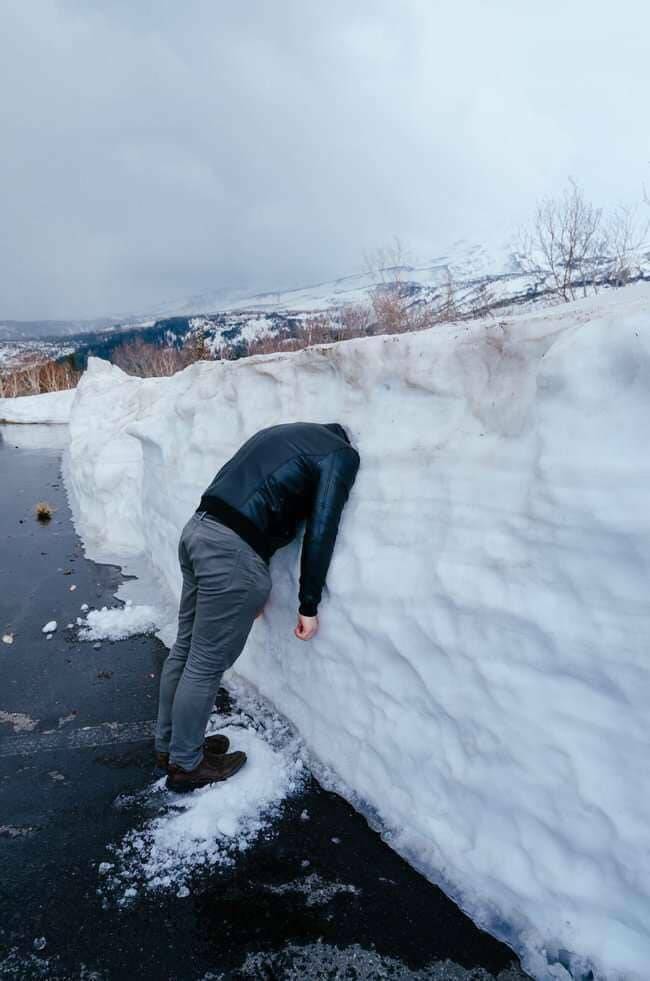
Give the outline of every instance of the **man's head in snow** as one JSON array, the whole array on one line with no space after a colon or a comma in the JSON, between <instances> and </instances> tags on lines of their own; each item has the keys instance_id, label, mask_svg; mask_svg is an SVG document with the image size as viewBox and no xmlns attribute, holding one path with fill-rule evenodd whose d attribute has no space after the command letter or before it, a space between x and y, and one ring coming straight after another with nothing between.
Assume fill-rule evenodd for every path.
<instances>
[{"instance_id":1,"label":"man's head in snow","mask_svg":"<svg viewBox=\"0 0 650 981\"><path fill-rule=\"evenodd\" d=\"M328 424L324 424L326 428L333 432L337 435L344 439L346 442L350 443L350 440L344 428L340 424L336 423L332 423Z\"/></svg>"}]
</instances>

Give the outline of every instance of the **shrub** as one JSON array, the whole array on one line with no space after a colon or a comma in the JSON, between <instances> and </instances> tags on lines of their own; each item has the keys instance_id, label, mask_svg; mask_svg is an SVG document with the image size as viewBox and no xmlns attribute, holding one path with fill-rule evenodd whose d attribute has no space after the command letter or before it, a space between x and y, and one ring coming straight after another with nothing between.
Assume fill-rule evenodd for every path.
<instances>
[{"instance_id":1,"label":"shrub","mask_svg":"<svg viewBox=\"0 0 650 981\"><path fill-rule=\"evenodd\" d=\"M50 521L56 508L47 502L41 501L36 504L34 509L35 511L35 515L38 521L45 523Z\"/></svg>"},{"instance_id":2,"label":"shrub","mask_svg":"<svg viewBox=\"0 0 650 981\"><path fill-rule=\"evenodd\" d=\"M116 365L129 374L141 377L155 377L170 376L199 360L209 359L202 335L192 335L182 347L178 348L158 343L150 343L138 339L122 344L114 351L112 359Z\"/></svg>"}]
</instances>

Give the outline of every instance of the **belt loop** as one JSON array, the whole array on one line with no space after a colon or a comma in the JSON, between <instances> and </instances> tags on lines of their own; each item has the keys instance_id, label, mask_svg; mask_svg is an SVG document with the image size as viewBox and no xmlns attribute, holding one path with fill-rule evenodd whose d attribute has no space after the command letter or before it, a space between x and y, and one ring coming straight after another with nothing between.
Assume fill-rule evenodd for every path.
<instances>
[{"instance_id":1,"label":"belt loop","mask_svg":"<svg viewBox=\"0 0 650 981\"><path fill-rule=\"evenodd\" d=\"M204 517L205 517L207 512L205 511L198 510L197 513L200 521L202 521Z\"/></svg>"}]
</instances>

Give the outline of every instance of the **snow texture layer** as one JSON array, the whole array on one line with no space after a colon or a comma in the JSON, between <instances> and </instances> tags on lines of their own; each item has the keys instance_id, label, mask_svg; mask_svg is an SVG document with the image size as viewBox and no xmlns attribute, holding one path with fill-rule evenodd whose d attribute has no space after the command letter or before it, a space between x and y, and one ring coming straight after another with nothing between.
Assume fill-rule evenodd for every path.
<instances>
[{"instance_id":1,"label":"snow texture layer","mask_svg":"<svg viewBox=\"0 0 650 981\"><path fill-rule=\"evenodd\" d=\"M177 556L178 535L215 472L246 438L261 427L292 420L343 421L362 457L359 473L343 517L320 613L321 631L308 645L295 638L300 541L275 554L272 563L273 593L236 667L295 724L315 758L336 774L354 803L378 819L391 845L455 896L480 924L513 943L536 978L579 977L592 964L598 977L642 981L650 963L650 791L648 706L650 702L648 575L650 560L647 423L650 406L650 287L641 284L531 316L436 327L424 332L362 339L232 362L198 363L171 378L138 380L95 358L82 378L71 416L69 479L80 531L92 556L109 553L127 563L144 554L158 578L154 606L166 589L177 601L181 587ZM160 633L168 644L174 639L174 619Z\"/></svg>"},{"instance_id":2,"label":"snow texture layer","mask_svg":"<svg viewBox=\"0 0 650 981\"><path fill-rule=\"evenodd\" d=\"M68 423L71 409L76 389L69 389L60 391L31 396L24 396L13 398L0 398L0 422L29 423Z\"/></svg>"}]
</instances>

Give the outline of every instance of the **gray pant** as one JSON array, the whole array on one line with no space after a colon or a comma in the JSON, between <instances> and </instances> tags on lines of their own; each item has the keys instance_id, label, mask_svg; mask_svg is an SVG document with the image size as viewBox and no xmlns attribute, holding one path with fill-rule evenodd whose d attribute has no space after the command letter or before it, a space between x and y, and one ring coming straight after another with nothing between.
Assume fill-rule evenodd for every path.
<instances>
[{"instance_id":1,"label":"gray pant","mask_svg":"<svg viewBox=\"0 0 650 981\"><path fill-rule=\"evenodd\" d=\"M271 589L271 579L268 565L239 535L226 526L200 512L193 514L184 527L179 541L178 552L183 578L176 639L164 664L160 682L159 705L155 742L156 750L170 753L170 762L191 770L200 763L206 726L212 710L223 672L232 665L242 651L256 616L266 602Z\"/></svg>"}]
</instances>

